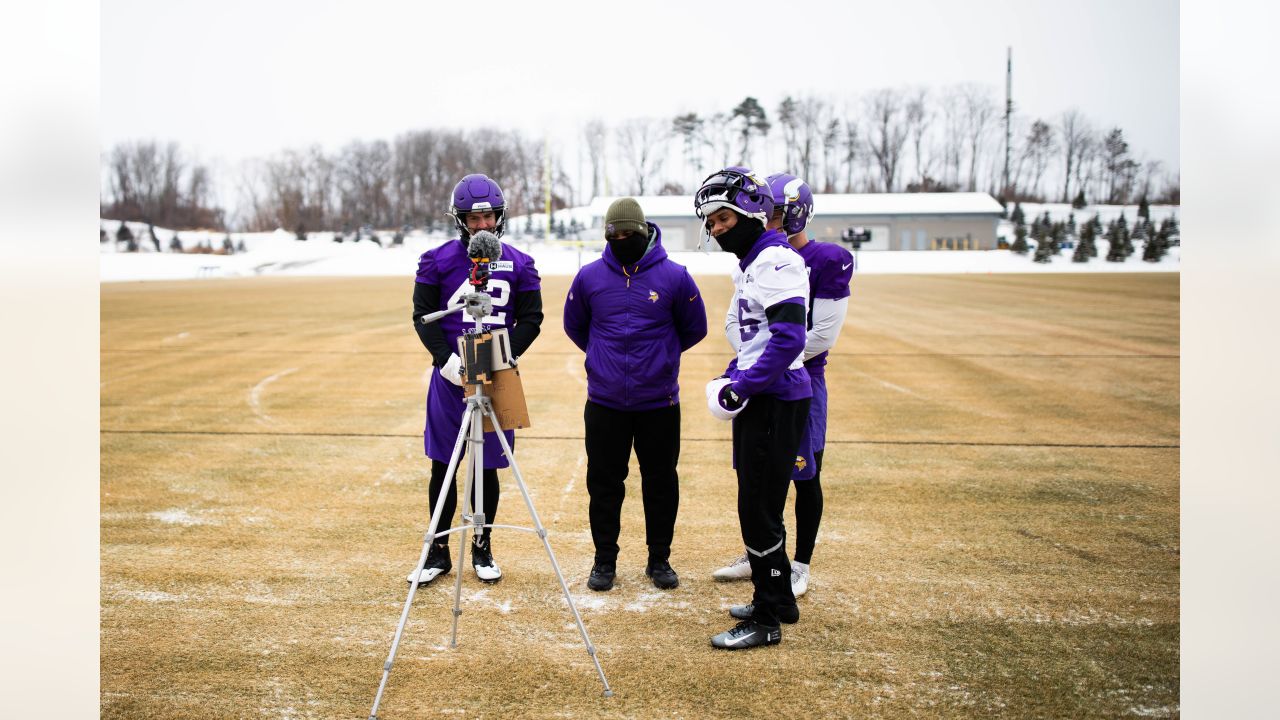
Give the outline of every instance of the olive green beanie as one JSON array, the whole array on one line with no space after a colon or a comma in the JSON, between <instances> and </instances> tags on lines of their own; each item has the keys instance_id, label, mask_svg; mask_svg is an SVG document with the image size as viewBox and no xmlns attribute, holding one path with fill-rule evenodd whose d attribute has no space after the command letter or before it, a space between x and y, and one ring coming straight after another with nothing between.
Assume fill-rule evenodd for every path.
<instances>
[{"instance_id":1,"label":"olive green beanie","mask_svg":"<svg viewBox=\"0 0 1280 720\"><path fill-rule=\"evenodd\" d=\"M628 197L616 200L610 205L605 216L605 236L628 232L636 232L647 235L648 229L644 215L637 201L633 198Z\"/></svg>"}]
</instances>

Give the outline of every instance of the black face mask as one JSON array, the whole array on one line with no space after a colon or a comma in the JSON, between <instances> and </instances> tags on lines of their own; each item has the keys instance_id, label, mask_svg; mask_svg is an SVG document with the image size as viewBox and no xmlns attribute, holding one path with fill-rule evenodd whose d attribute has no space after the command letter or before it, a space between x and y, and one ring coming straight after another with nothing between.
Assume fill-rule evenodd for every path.
<instances>
[{"instance_id":1,"label":"black face mask","mask_svg":"<svg viewBox=\"0 0 1280 720\"><path fill-rule=\"evenodd\" d=\"M757 219L740 217L736 224L729 230L714 238L724 251L732 253L740 260L744 258L764 231L763 225Z\"/></svg>"},{"instance_id":2,"label":"black face mask","mask_svg":"<svg viewBox=\"0 0 1280 720\"><path fill-rule=\"evenodd\" d=\"M623 265L630 265L636 263L642 258L650 240L646 233L632 232L625 237L609 241L609 245L615 258Z\"/></svg>"}]
</instances>

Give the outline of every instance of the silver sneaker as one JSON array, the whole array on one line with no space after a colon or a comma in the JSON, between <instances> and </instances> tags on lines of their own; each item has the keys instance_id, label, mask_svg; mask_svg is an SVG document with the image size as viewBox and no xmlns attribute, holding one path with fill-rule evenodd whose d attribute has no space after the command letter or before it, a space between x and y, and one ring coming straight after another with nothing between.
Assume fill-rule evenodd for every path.
<instances>
[{"instance_id":1,"label":"silver sneaker","mask_svg":"<svg viewBox=\"0 0 1280 720\"><path fill-rule=\"evenodd\" d=\"M744 553L726 566L718 569L713 572L713 578L718 581L729 581L751 579L751 567L746 554Z\"/></svg>"}]
</instances>

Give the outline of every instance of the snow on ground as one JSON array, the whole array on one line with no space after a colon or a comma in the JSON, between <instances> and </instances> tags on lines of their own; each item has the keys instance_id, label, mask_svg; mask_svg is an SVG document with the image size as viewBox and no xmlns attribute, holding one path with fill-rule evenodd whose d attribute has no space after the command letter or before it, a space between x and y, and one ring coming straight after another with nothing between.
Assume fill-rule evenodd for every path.
<instances>
[{"instance_id":1,"label":"snow on ground","mask_svg":"<svg viewBox=\"0 0 1280 720\"><path fill-rule=\"evenodd\" d=\"M128 223L139 244L139 252L122 252L113 239L120 222L105 220L100 223L110 239L100 247L100 281L109 282L175 280L264 276L413 276L420 254L450 238L441 233L427 234L417 231L407 234L402 247L390 247L391 232L379 231L382 247L369 241L334 243L332 232L311 233L307 241L297 241L290 232L232 233L233 244L243 243L246 251L229 255L168 252L167 248L175 231L157 228L156 233L163 252L156 252L143 223ZM1108 241L1097 240L1098 256L1085 263L1072 263L1069 248L1046 264L1032 262L1032 252L1020 256L1006 250L978 251L878 251L857 253L858 273L872 274L1087 272L1179 272L1181 247L1173 247L1159 264L1142 261L1142 242L1135 242L1135 253L1122 263L1106 262ZM526 240L512 233L503 239L533 256L541 275L573 275L580 266L599 258L604 242L573 242ZM688 267L694 275L729 275L736 263L728 253L671 252L672 259ZM1099 213L1104 224L1123 212L1132 225L1137 206L1120 207L1101 206L1075 211L1077 225ZM189 249L207 241L212 248L221 248L226 233L206 231L178 231L183 245ZM1065 220L1071 209L1066 204L1022 205L1028 221L1047 210L1055 220ZM1152 206L1151 219L1156 224L1167 215L1177 215L1177 207ZM512 218L513 227L523 227L524 218Z\"/></svg>"}]
</instances>

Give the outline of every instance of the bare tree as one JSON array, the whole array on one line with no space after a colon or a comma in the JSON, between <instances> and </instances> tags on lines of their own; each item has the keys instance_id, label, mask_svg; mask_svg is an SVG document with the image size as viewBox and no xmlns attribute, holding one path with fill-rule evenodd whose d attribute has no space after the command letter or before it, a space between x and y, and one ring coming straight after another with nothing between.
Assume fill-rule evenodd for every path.
<instances>
[{"instance_id":1,"label":"bare tree","mask_svg":"<svg viewBox=\"0 0 1280 720\"><path fill-rule=\"evenodd\" d=\"M796 158L799 164L800 176L806 179L806 182L815 182L815 168L817 152L821 145L824 131L828 125L829 105L824 101L814 96L798 100L798 152Z\"/></svg>"},{"instance_id":2,"label":"bare tree","mask_svg":"<svg viewBox=\"0 0 1280 720\"><path fill-rule=\"evenodd\" d=\"M960 87L951 87L942 95L943 121L943 173L944 183L952 187L959 187L960 177L964 138L964 95Z\"/></svg>"},{"instance_id":3,"label":"bare tree","mask_svg":"<svg viewBox=\"0 0 1280 720\"><path fill-rule=\"evenodd\" d=\"M607 128L601 120L593 119L584 126L583 133L588 151L588 156L591 167L591 192L593 197L601 196L604 192L604 169Z\"/></svg>"},{"instance_id":4,"label":"bare tree","mask_svg":"<svg viewBox=\"0 0 1280 720\"><path fill-rule=\"evenodd\" d=\"M984 143L995 119L998 111L997 105L992 99L988 88L976 85L966 85L961 87L963 118L962 122L964 137L968 144L969 169L967 187L969 192L977 191L977 169L980 163Z\"/></svg>"},{"instance_id":5,"label":"bare tree","mask_svg":"<svg viewBox=\"0 0 1280 720\"><path fill-rule=\"evenodd\" d=\"M928 91L924 88L917 88L908 93L905 103L905 123L913 150L916 179L922 187L927 186L930 180L932 159L926 157L924 143L934 115L928 104Z\"/></svg>"},{"instance_id":6,"label":"bare tree","mask_svg":"<svg viewBox=\"0 0 1280 720\"><path fill-rule=\"evenodd\" d=\"M1063 192L1061 198L1061 202L1071 202L1072 198L1070 191L1073 170L1077 167L1081 151L1081 147L1086 141L1091 131L1083 114L1075 107L1062 113L1059 118L1058 126L1062 139L1062 148L1064 155L1064 173Z\"/></svg>"},{"instance_id":7,"label":"bare tree","mask_svg":"<svg viewBox=\"0 0 1280 720\"><path fill-rule=\"evenodd\" d=\"M1040 196L1040 184L1050 157L1056 150L1056 141L1054 137L1052 128L1045 122L1037 119L1032 125L1024 146L1024 151L1031 164L1032 181L1030 190L1034 195Z\"/></svg>"},{"instance_id":8,"label":"bare tree","mask_svg":"<svg viewBox=\"0 0 1280 720\"><path fill-rule=\"evenodd\" d=\"M777 112L778 116L778 121L782 128L783 133L784 153L785 160L784 165L790 173L795 167L794 159L796 154L796 144L799 126L799 108L797 102L788 94L779 104Z\"/></svg>"},{"instance_id":9,"label":"bare tree","mask_svg":"<svg viewBox=\"0 0 1280 720\"><path fill-rule=\"evenodd\" d=\"M846 174L844 192L849 193L854 192L854 172L863 144L857 121L852 118L846 118L844 122L844 129L843 142L844 152L843 161Z\"/></svg>"},{"instance_id":10,"label":"bare tree","mask_svg":"<svg viewBox=\"0 0 1280 720\"><path fill-rule=\"evenodd\" d=\"M908 130L904 115L903 98L898 90L886 88L875 92L868 98L866 109L869 130L868 147L878 166L884 192L894 192L896 184L896 176L902 151L907 139Z\"/></svg>"},{"instance_id":11,"label":"bare tree","mask_svg":"<svg viewBox=\"0 0 1280 720\"><path fill-rule=\"evenodd\" d=\"M665 144L669 136L665 122L655 118L642 118L625 121L617 131L619 152L624 162L632 172L632 182L629 186L635 188L635 194L644 195L647 182L651 177L656 178L666 156Z\"/></svg>"}]
</instances>

